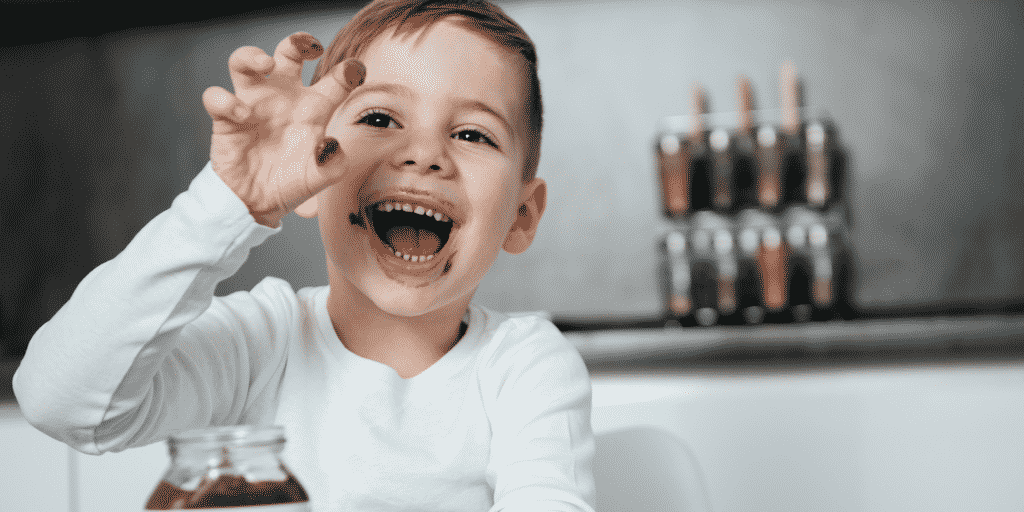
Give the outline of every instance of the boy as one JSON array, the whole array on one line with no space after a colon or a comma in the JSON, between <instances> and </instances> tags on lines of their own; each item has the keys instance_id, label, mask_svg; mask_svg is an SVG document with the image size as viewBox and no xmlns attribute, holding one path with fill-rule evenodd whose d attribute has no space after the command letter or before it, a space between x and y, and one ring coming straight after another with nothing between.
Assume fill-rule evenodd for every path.
<instances>
[{"instance_id":1,"label":"boy","mask_svg":"<svg viewBox=\"0 0 1024 512\"><path fill-rule=\"evenodd\" d=\"M36 333L13 382L24 416L41 430L83 452L97 454L164 440L174 430L244 423L284 424L289 440L283 456L309 493L313 510L529 510L592 511L594 501L589 377L579 355L551 323L529 315L506 316L470 303L473 293L501 249L517 254L530 246L545 204L545 181L535 177L540 140L541 108L534 49L527 35L498 8L484 2L376 1L362 10L335 38L308 89L300 83L302 60L317 59L324 50L310 34L298 33L281 42L272 58L255 48L239 48L229 60L235 94L213 86L202 97L213 120L211 162L165 213L152 220L122 253L87 276L62 310ZM327 258L329 286L293 291L285 281L268 277L251 291L214 299L215 284L239 269L250 249L280 230L280 219L293 209L305 217L318 217Z\"/></svg>"}]
</instances>

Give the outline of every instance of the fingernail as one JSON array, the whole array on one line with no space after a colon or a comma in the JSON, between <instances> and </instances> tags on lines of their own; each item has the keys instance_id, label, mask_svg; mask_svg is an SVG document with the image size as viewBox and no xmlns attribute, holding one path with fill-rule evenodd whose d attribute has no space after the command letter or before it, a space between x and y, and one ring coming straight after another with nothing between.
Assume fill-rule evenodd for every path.
<instances>
[{"instance_id":1,"label":"fingernail","mask_svg":"<svg viewBox=\"0 0 1024 512\"><path fill-rule=\"evenodd\" d=\"M353 88L362 85L365 80L366 68L360 61L354 60L347 60L341 64L344 66L343 75L348 85Z\"/></svg>"},{"instance_id":2,"label":"fingernail","mask_svg":"<svg viewBox=\"0 0 1024 512\"><path fill-rule=\"evenodd\" d=\"M309 34L298 34L292 36L293 42L301 53L318 52L323 51L323 47L315 37Z\"/></svg>"},{"instance_id":3,"label":"fingernail","mask_svg":"<svg viewBox=\"0 0 1024 512\"><path fill-rule=\"evenodd\" d=\"M332 137L321 144L322 150L318 152L317 160L319 165L323 165L333 154L337 152L339 148L339 144L337 140Z\"/></svg>"}]
</instances>

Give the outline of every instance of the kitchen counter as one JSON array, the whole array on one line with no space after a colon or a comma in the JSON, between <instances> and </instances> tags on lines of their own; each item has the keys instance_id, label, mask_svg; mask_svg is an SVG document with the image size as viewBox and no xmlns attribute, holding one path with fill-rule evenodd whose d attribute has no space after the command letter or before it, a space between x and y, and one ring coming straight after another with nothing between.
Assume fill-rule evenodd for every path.
<instances>
[{"instance_id":1,"label":"kitchen counter","mask_svg":"<svg viewBox=\"0 0 1024 512\"><path fill-rule=\"evenodd\" d=\"M745 366L820 366L874 364L907 364L956 360L1024 360L1024 314L951 317L859 320L793 324L726 327L650 327L568 331L564 334L573 342L592 371L701 367L731 368Z\"/></svg>"}]
</instances>

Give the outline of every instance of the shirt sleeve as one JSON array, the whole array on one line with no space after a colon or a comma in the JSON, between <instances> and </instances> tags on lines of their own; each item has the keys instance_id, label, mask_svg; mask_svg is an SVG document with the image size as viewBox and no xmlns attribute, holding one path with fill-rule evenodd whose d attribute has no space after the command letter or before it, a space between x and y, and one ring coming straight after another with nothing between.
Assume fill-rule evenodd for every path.
<instances>
[{"instance_id":1,"label":"shirt sleeve","mask_svg":"<svg viewBox=\"0 0 1024 512\"><path fill-rule=\"evenodd\" d=\"M267 383L268 375L253 364L253 350L267 350L284 356L271 342L282 334L269 320L268 305L285 300L275 296L273 282L261 283L264 301L255 300L261 290L214 299L215 284L238 271L251 249L279 230L257 224L241 201L207 164L185 192L176 197L171 207L150 221L117 257L97 267L83 279L68 302L34 334L12 382L22 415L36 428L82 452L94 455L163 440L171 431L240 421ZM255 331L270 341L256 348L246 347L246 338ZM279 371L283 364L271 363L269 373Z\"/></svg>"},{"instance_id":2,"label":"shirt sleeve","mask_svg":"<svg viewBox=\"0 0 1024 512\"><path fill-rule=\"evenodd\" d=\"M493 399L488 407L492 433L490 462L487 471L487 480L494 490L494 505L490 512L549 511L593 512L596 498L593 473L594 439L591 427L591 386L588 372L578 352L550 322L541 321L533 325L521 340L507 345L507 353L496 353L494 364L484 379L487 394Z\"/></svg>"}]
</instances>

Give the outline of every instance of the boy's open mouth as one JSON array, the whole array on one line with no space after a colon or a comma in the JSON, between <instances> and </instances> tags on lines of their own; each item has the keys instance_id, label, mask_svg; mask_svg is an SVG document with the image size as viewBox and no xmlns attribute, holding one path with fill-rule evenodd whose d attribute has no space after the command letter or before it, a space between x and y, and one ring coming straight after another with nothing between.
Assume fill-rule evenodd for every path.
<instances>
[{"instance_id":1,"label":"boy's open mouth","mask_svg":"<svg viewBox=\"0 0 1024 512\"><path fill-rule=\"evenodd\" d=\"M454 223L446 214L435 210L433 206L397 200L384 200L366 207L366 217L372 230L385 247L396 257L410 263L423 263L432 261L448 242Z\"/></svg>"}]
</instances>

